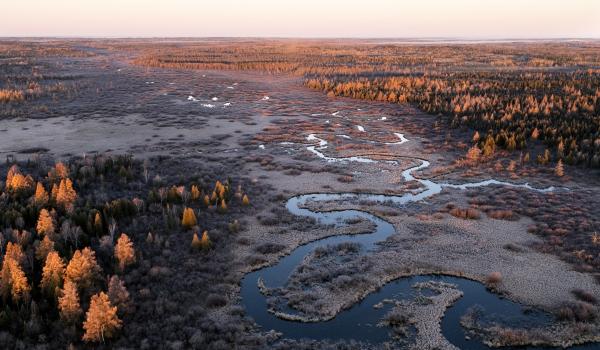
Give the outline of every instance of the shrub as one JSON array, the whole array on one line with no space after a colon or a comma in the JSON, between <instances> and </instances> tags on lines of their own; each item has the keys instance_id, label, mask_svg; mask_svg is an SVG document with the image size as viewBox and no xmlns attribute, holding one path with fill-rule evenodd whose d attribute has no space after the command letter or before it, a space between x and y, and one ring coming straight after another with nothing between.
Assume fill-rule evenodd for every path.
<instances>
[{"instance_id":1,"label":"shrub","mask_svg":"<svg viewBox=\"0 0 600 350\"><path fill-rule=\"evenodd\" d=\"M576 289L572 291L572 294L578 299L585 302L592 304L596 304L597 300L595 296L591 293L580 289Z\"/></svg>"},{"instance_id":2,"label":"shrub","mask_svg":"<svg viewBox=\"0 0 600 350\"><path fill-rule=\"evenodd\" d=\"M502 274L499 272L493 272L489 274L486 279L486 283L490 286L494 287L498 285L502 282Z\"/></svg>"},{"instance_id":3,"label":"shrub","mask_svg":"<svg viewBox=\"0 0 600 350\"><path fill-rule=\"evenodd\" d=\"M478 210L471 208L462 209L460 208L452 208L449 213L453 216L464 219L479 219L480 217L480 213Z\"/></svg>"},{"instance_id":4,"label":"shrub","mask_svg":"<svg viewBox=\"0 0 600 350\"><path fill-rule=\"evenodd\" d=\"M210 308L215 308L222 307L226 305L227 305L227 300L224 296L217 294L209 294L207 298L206 299L206 306Z\"/></svg>"},{"instance_id":5,"label":"shrub","mask_svg":"<svg viewBox=\"0 0 600 350\"><path fill-rule=\"evenodd\" d=\"M514 212L511 210L492 210L487 213L488 217L495 219L502 220L511 220L515 218Z\"/></svg>"}]
</instances>

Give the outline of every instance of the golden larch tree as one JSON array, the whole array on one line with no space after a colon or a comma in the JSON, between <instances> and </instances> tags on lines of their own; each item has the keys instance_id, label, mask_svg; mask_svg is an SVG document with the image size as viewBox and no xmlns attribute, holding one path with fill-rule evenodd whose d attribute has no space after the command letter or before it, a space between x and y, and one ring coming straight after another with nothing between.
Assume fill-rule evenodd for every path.
<instances>
[{"instance_id":1,"label":"golden larch tree","mask_svg":"<svg viewBox=\"0 0 600 350\"><path fill-rule=\"evenodd\" d=\"M76 323L83 311L81 309L79 297L76 284L69 280L65 280L64 287L61 292L58 302L58 308L60 312L60 316L62 320L68 323Z\"/></svg>"},{"instance_id":2,"label":"golden larch tree","mask_svg":"<svg viewBox=\"0 0 600 350\"><path fill-rule=\"evenodd\" d=\"M9 265L10 275L11 291L11 295L14 302L18 302L22 301L27 302L29 299L31 289L26 276L19 263L13 259L8 259L7 262Z\"/></svg>"},{"instance_id":3,"label":"golden larch tree","mask_svg":"<svg viewBox=\"0 0 600 350\"><path fill-rule=\"evenodd\" d=\"M117 314L118 307L112 305L108 297L103 291L91 297L90 307L86 314L86 318L83 324L83 328L85 332L82 339L89 342L106 341L104 340L113 337L121 327L122 323Z\"/></svg>"},{"instance_id":4,"label":"golden larch tree","mask_svg":"<svg viewBox=\"0 0 600 350\"><path fill-rule=\"evenodd\" d=\"M200 250L202 247L201 241L199 237L198 236L197 232L195 232L192 239L191 246L193 249Z\"/></svg>"},{"instance_id":5,"label":"golden larch tree","mask_svg":"<svg viewBox=\"0 0 600 350\"><path fill-rule=\"evenodd\" d=\"M103 226L101 216L99 212L96 212L94 219L94 227L97 233L99 234L103 232Z\"/></svg>"},{"instance_id":6,"label":"golden larch tree","mask_svg":"<svg viewBox=\"0 0 600 350\"><path fill-rule=\"evenodd\" d=\"M46 258L42 273L42 278L40 284L40 288L49 296L55 298L58 289L62 286L65 270L65 263L56 251L51 251Z\"/></svg>"},{"instance_id":7,"label":"golden larch tree","mask_svg":"<svg viewBox=\"0 0 600 350\"><path fill-rule=\"evenodd\" d=\"M196 216L193 209L191 208L187 208L187 206L184 210L182 220L182 225L184 228L188 228L188 229L196 225L197 225L197 221Z\"/></svg>"},{"instance_id":8,"label":"golden larch tree","mask_svg":"<svg viewBox=\"0 0 600 350\"><path fill-rule=\"evenodd\" d=\"M33 179L29 176L25 176L21 174L17 166L13 165L8 171L5 186L7 190L17 191L29 189L33 184Z\"/></svg>"},{"instance_id":9,"label":"golden larch tree","mask_svg":"<svg viewBox=\"0 0 600 350\"><path fill-rule=\"evenodd\" d=\"M55 184L53 184L51 190L50 196L52 200L56 201L57 200L58 192L58 186Z\"/></svg>"},{"instance_id":10,"label":"golden larch tree","mask_svg":"<svg viewBox=\"0 0 600 350\"><path fill-rule=\"evenodd\" d=\"M5 186L7 190L10 189L12 182L14 176L19 173L19 170L17 165L15 164L10 167L7 173L6 181Z\"/></svg>"},{"instance_id":11,"label":"golden larch tree","mask_svg":"<svg viewBox=\"0 0 600 350\"><path fill-rule=\"evenodd\" d=\"M58 178L65 179L69 176L69 172L67 167L64 163L60 162L59 162L55 164L54 171L55 174Z\"/></svg>"},{"instance_id":12,"label":"golden larch tree","mask_svg":"<svg viewBox=\"0 0 600 350\"><path fill-rule=\"evenodd\" d=\"M37 182L36 189L34 197L34 200L35 204L40 205L44 205L48 202L49 198L49 196L42 183L41 182Z\"/></svg>"},{"instance_id":13,"label":"golden larch tree","mask_svg":"<svg viewBox=\"0 0 600 350\"><path fill-rule=\"evenodd\" d=\"M555 167L555 174L559 177L563 177L564 175L564 168L563 164L562 159L559 159L559 160Z\"/></svg>"},{"instance_id":14,"label":"golden larch tree","mask_svg":"<svg viewBox=\"0 0 600 350\"><path fill-rule=\"evenodd\" d=\"M209 232L205 230L202 235L201 241L200 242L200 246L203 250L207 250L211 247L212 243L210 240L208 233Z\"/></svg>"},{"instance_id":15,"label":"golden larch tree","mask_svg":"<svg viewBox=\"0 0 600 350\"><path fill-rule=\"evenodd\" d=\"M248 206L250 203L249 199L247 195L248 194L244 194L243 198L242 199L242 203L244 206Z\"/></svg>"},{"instance_id":16,"label":"golden larch tree","mask_svg":"<svg viewBox=\"0 0 600 350\"><path fill-rule=\"evenodd\" d=\"M19 244L10 242L8 242L6 248L5 256L4 260L8 259L9 258L13 259L19 263L23 262L25 257L22 248Z\"/></svg>"},{"instance_id":17,"label":"golden larch tree","mask_svg":"<svg viewBox=\"0 0 600 350\"><path fill-rule=\"evenodd\" d=\"M220 204L219 207L219 211L222 213L226 212L228 208L225 199L222 199Z\"/></svg>"},{"instance_id":18,"label":"golden larch tree","mask_svg":"<svg viewBox=\"0 0 600 350\"><path fill-rule=\"evenodd\" d=\"M76 250L66 269L66 278L72 281L80 288L89 288L101 274L101 269L96 260L95 253L88 246L82 250Z\"/></svg>"},{"instance_id":19,"label":"golden larch tree","mask_svg":"<svg viewBox=\"0 0 600 350\"><path fill-rule=\"evenodd\" d=\"M49 210L43 209L40 212L36 227L37 232L40 236L47 235L51 235L55 232L54 222L52 217L48 211Z\"/></svg>"},{"instance_id":20,"label":"golden larch tree","mask_svg":"<svg viewBox=\"0 0 600 350\"><path fill-rule=\"evenodd\" d=\"M197 185L192 185L191 190L191 199L195 201L199 199L201 195L201 193Z\"/></svg>"},{"instance_id":21,"label":"golden larch tree","mask_svg":"<svg viewBox=\"0 0 600 350\"><path fill-rule=\"evenodd\" d=\"M56 197L56 203L64 207L70 206L74 203L77 198L77 192L73 189L73 185L71 180L67 178L68 179L62 179L59 185L58 190Z\"/></svg>"},{"instance_id":22,"label":"golden larch tree","mask_svg":"<svg viewBox=\"0 0 600 350\"><path fill-rule=\"evenodd\" d=\"M15 302L28 298L30 289L25 275L20 265L24 259L24 255L20 245L9 242L7 245L5 254L2 263L2 267L0 271L0 293L4 301L6 301L10 295Z\"/></svg>"},{"instance_id":23,"label":"golden larch tree","mask_svg":"<svg viewBox=\"0 0 600 350\"><path fill-rule=\"evenodd\" d=\"M135 262L135 252L133 243L125 233L122 233L118 239L116 244L114 248L114 255L118 262L119 267L121 271L124 271L127 266Z\"/></svg>"}]
</instances>

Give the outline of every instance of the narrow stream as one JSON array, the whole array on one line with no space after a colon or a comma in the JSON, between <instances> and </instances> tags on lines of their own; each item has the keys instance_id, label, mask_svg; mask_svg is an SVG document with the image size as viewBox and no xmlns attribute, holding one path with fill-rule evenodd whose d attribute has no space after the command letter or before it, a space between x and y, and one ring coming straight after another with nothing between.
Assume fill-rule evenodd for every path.
<instances>
[{"instance_id":1,"label":"narrow stream","mask_svg":"<svg viewBox=\"0 0 600 350\"><path fill-rule=\"evenodd\" d=\"M368 295L364 300L341 312L334 318L328 321L303 323L282 319L269 312L266 299L258 287L259 281L270 289L284 286L290 276L303 259L317 248L346 242L357 243L362 246L362 255L377 249L377 244L396 232L392 224L372 214L357 210L348 210L321 212L311 211L303 206L309 202L351 200L363 200L381 203L391 203L402 205L420 201L440 193L444 187L458 189L495 185L524 188L528 190L543 192L555 191L553 187L539 189L526 184L516 184L494 180L458 185L446 183L437 183L430 180L415 178L412 173L426 168L431 164L423 159L420 164L402 172L405 181L418 181L425 189L417 193L408 193L396 196L373 194L342 193L336 194L322 193L301 195L290 198L285 205L288 211L296 216L315 218L320 224L344 226L349 219L361 218L372 222L376 227L374 231L362 234L333 236L314 241L300 246L271 266L249 273L243 279L241 285L241 297L248 316L265 330L274 330L282 333L285 338L347 340L353 339L376 344L390 340L390 328L375 326L392 307L388 304L379 309L372 307L384 299L406 299L416 294L412 287L416 282L441 281L457 285L464 294L457 302L447 309L442 322L442 334L453 344L462 349L489 349L479 339L465 340L465 330L460 326L460 318L473 306L482 306L487 317L491 315L495 319L509 319L519 325L530 324L540 325L551 321L551 316L541 312L525 313L522 306L488 291L481 283L458 277L423 275L397 279L386 284L379 290ZM327 147L327 142L311 134L307 139L319 142L319 147L309 146L308 150L327 161L378 162L367 158L360 157L344 158L334 158L326 156L321 152ZM588 346L573 347L573 349L592 349L595 344ZM289 307L282 311L289 312L293 316L294 310Z\"/></svg>"}]
</instances>

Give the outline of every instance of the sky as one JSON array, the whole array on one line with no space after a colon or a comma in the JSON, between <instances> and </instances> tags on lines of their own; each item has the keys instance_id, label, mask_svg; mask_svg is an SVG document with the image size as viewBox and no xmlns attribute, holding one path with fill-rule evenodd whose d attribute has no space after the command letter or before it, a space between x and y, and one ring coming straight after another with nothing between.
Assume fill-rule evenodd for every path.
<instances>
[{"instance_id":1,"label":"sky","mask_svg":"<svg viewBox=\"0 0 600 350\"><path fill-rule=\"evenodd\" d=\"M0 37L25 36L118 37L339 37L366 38L461 38L484 39L521 38L600 38L600 0L331 0L99 0L0 0Z\"/></svg>"}]
</instances>

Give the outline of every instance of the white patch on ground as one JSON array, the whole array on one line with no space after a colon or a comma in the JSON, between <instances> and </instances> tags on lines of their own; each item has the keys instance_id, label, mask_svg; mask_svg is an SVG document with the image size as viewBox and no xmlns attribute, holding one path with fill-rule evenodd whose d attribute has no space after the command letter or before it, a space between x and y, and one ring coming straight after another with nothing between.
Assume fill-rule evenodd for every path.
<instances>
[{"instance_id":1,"label":"white patch on ground","mask_svg":"<svg viewBox=\"0 0 600 350\"><path fill-rule=\"evenodd\" d=\"M215 105L211 104L202 104L203 107L210 108L215 108Z\"/></svg>"},{"instance_id":2,"label":"white patch on ground","mask_svg":"<svg viewBox=\"0 0 600 350\"><path fill-rule=\"evenodd\" d=\"M330 115L334 116L338 116L340 112L338 111L335 112Z\"/></svg>"},{"instance_id":3,"label":"white patch on ground","mask_svg":"<svg viewBox=\"0 0 600 350\"><path fill-rule=\"evenodd\" d=\"M190 95L191 96L188 96L187 100L190 101L194 102L198 102L200 100L197 100L194 96Z\"/></svg>"},{"instance_id":4,"label":"white patch on ground","mask_svg":"<svg viewBox=\"0 0 600 350\"><path fill-rule=\"evenodd\" d=\"M362 132L365 132L365 130L363 126L359 125L357 125L357 129Z\"/></svg>"},{"instance_id":5,"label":"white patch on ground","mask_svg":"<svg viewBox=\"0 0 600 350\"><path fill-rule=\"evenodd\" d=\"M259 148L264 150L265 149L265 145L262 145L262 144L258 146Z\"/></svg>"},{"instance_id":6,"label":"white patch on ground","mask_svg":"<svg viewBox=\"0 0 600 350\"><path fill-rule=\"evenodd\" d=\"M401 140L397 142L384 143L387 145L401 145L409 141L409 140L405 138L404 134L400 133L395 133L393 134Z\"/></svg>"},{"instance_id":7,"label":"white patch on ground","mask_svg":"<svg viewBox=\"0 0 600 350\"><path fill-rule=\"evenodd\" d=\"M223 106L225 107L230 106L233 104L229 102L226 103L225 102Z\"/></svg>"},{"instance_id":8,"label":"white patch on ground","mask_svg":"<svg viewBox=\"0 0 600 350\"><path fill-rule=\"evenodd\" d=\"M213 96L212 101L218 101L218 97L214 97Z\"/></svg>"},{"instance_id":9,"label":"white patch on ground","mask_svg":"<svg viewBox=\"0 0 600 350\"><path fill-rule=\"evenodd\" d=\"M379 119L382 121L388 120L387 119L387 117L384 116Z\"/></svg>"},{"instance_id":10,"label":"white patch on ground","mask_svg":"<svg viewBox=\"0 0 600 350\"><path fill-rule=\"evenodd\" d=\"M347 135L341 134L336 136L347 139L351 139L351 137Z\"/></svg>"},{"instance_id":11,"label":"white patch on ground","mask_svg":"<svg viewBox=\"0 0 600 350\"><path fill-rule=\"evenodd\" d=\"M227 89L234 89L234 87L232 86L228 86Z\"/></svg>"},{"instance_id":12,"label":"white patch on ground","mask_svg":"<svg viewBox=\"0 0 600 350\"><path fill-rule=\"evenodd\" d=\"M262 99L262 101L266 101L270 99L270 97L268 96L264 96Z\"/></svg>"}]
</instances>

